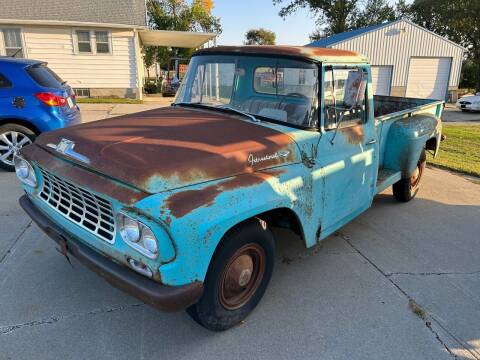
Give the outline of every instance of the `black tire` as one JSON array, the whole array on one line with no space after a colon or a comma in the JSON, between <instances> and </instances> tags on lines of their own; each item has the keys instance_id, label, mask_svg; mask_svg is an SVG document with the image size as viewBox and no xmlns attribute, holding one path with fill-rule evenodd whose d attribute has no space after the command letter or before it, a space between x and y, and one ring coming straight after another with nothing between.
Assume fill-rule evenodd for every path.
<instances>
[{"instance_id":1,"label":"black tire","mask_svg":"<svg viewBox=\"0 0 480 360\"><path fill-rule=\"evenodd\" d=\"M0 126L0 168L12 172L16 170L13 164L13 154L17 151L22 147L31 143L35 140L36 135L33 131L23 126L15 124L7 124ZM5 146L8 146L8 142L12 143L12 133L18 133L18 138L25 139L29 139L28 143L26 143L20 146L15 146L15 150L11 153L9 149L5 149ZM2 158L2 154L4 156L10 153L6 158ZM16 144L19 145L20 141Z\"/></svg>"},{"instance_id":2,"label":"black tire","mask_svg":"<svg viewBox=\"0 0 480 360\"><path fill-rule=\"evenodd\" d=\"M411 200L415 197L419 190L422 177L426 164L426 153L424 149L423 149L418 162L415 170L411 177L404 179L402 179L393 185L393 194L396 200L400 202L407 202Z\"/></svg>"},{"instance_id":3,"label":"black tire","mask_svg":"<svg viewBox=\"0 0 480 360\"><path fill-rule=\"evenodd\" d=\"M253 219L245 222L227 233L213 256L204 284L204 293L198 302L187 309L188 314L199 324L212 331L224 331L238 324L248 316L260 301L264 294L272 275L274 263L274 240L271 232L263 221L257 219ZM243 251L249 250L253 251L250 256L253 267L249 274L244 268L240 274L233 264L239 263L240 258L245 259ZM226 279L233 280L232 273L238 274L238 284L234 282L234 286L244 292L243 296L233 296L229 297L231 289L227 285L233 284ZM264 254L263 262L259 259L255 260L257 251ZM242 285L242 281L247 283ZM245 279L245 273L248 279Z\"/></svg>"}]
</instances>

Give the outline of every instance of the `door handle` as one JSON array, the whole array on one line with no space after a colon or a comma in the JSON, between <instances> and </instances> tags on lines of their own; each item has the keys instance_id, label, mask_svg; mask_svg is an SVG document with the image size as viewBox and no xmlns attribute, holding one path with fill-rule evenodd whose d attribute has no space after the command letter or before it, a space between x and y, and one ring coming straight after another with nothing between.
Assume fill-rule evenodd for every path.
<instances>
[{"instance_id":1,"label":"door handle","mask_svg":"<svg viewBox=\"0 0 480 360\"><path fill-rule=\"evenodd\" d=\"M372 139L368 141L367 140L366 145L368 145L374 144L378 141L376 139Z\"/></svg>"}]
</instances>

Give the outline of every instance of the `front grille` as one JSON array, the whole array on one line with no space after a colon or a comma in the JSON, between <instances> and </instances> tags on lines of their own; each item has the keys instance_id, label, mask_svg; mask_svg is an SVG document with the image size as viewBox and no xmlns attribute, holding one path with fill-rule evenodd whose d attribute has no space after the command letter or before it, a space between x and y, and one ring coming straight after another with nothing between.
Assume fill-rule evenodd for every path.
<instances>
[{"instance_id":1,"label":"front grille","mask_svg":"<svg viewBox=\"0 0 480 360\"><path fill-rule=\"evenodd\" d=\"M41 173L43 177L43 186L40 194L40 198L61 215L80 226L91 233L110 243L114 243L115 226L112 207L110 202L55 175L47 170L40 168Z\"/></svg>"},{"instance_id":2,"label":"front grille","mask_svg":"<svg viewBox=\"0 0 480 360\"><path fill-rule=\"evenodd\" d=\"M464 101L460 101L460 104L463 105L470 105L471 103L472 102Z\"/></svg>"}]
</instances>

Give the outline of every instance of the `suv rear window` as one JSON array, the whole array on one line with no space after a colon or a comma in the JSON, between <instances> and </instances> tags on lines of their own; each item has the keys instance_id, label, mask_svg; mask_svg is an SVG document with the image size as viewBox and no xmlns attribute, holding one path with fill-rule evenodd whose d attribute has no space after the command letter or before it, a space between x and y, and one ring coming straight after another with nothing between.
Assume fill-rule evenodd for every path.
<instances>
[{"instance_id":1,"label":"suv rear window","mask_svg":"<svg viewBox=\"0 0 480 360\"><path fill-rule=\"evenodd\" d=\"M52 88L62 88L63 80L54 72L50 69L44 64L37 64L39 65L34 65L27 68L27 72L34 81L43 87Z\"/></svg>"},{"instance_id":2,"label":"suv rear window","mask_svg":"<svg viewBox=\"0 0 480 360\"><path fill-rule=\"evenodd\" d=\"M7 88L11 87L12 84L11 83L5 76L0 73L0 88Z\"/></svg>"}]
</instances>

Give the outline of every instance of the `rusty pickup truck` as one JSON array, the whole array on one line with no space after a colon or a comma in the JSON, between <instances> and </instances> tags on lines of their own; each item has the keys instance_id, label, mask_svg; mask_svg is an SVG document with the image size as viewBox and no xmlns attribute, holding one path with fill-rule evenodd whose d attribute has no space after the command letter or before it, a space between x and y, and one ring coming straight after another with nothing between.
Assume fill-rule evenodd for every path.
<instances>
[{"instance_id":1,"label":"rusty pickup truck","mask_svg":"<svg viewBox=\"0 0 480 360\"><path fill-rule=\"evenodd\" d=\"M34 144L22 149L15 160L16 172L25 190L20 202L24 210L55 242L64 255L74 257L113 285L157 308L168 311L185 310L202 326L217 331L228 329L246 318L264 295L273 271L275 241L271 227L290 228L302 238L306 247L313 246L369 208L375 195L391 186L396 200L407 202L417 195L425 166L427 150L436 155L440 143L442 102L433 100L374 96L370 67L365 56L349 51L309 47L248 46L203 48L194 54L173 106L80 125L39 135Z\"/></svg>"}]
</instances>

